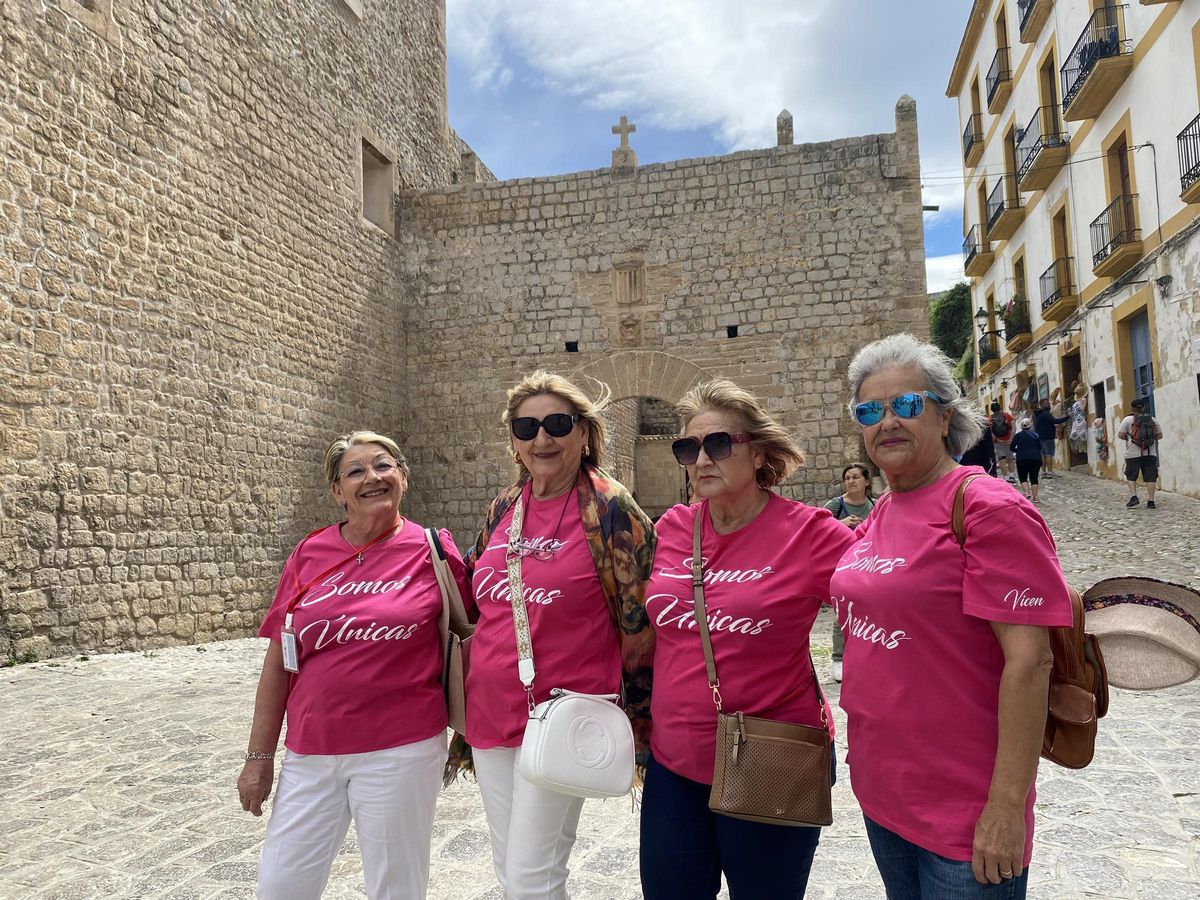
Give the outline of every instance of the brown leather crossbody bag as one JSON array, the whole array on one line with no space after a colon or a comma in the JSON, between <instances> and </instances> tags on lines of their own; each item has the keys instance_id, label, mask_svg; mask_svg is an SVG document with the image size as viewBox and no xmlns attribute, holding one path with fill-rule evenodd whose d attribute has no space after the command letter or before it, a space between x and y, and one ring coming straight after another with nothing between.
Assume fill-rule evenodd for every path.
<instances>
[{"instance_id":1,"label":"brown leather crossbody bag","mask_svg":"<svg viewBox=\"0 0 1200 900\"><path fill-rule=\"evenodd\" d=\"M717 813L751 821L790 826L829 826L832 822L831 783L831 743L825 704L810 656L810 667L821 713L821 728L749 716L740 711L731 713L723 712L704 599L701 547L702 507L694 519L692 560L694 613L701 639L709 683L717 713L716 753L709 808Z\"/></svg>"}]
</instances>

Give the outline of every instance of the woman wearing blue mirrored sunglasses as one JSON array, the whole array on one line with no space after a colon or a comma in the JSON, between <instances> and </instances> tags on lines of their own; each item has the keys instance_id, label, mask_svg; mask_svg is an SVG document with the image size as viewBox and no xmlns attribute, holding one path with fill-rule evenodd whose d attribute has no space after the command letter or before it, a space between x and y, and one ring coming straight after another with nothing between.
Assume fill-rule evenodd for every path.
<instances>
[{"instance_id":1,"label":"woman wearing blue mirrored sunglasses","mask_svg":"<svg viewBox=\"0 0 1200 900\"><path fill-rule=\"evenodd\" d=\"M857 539L840 558L829 587L845 643L841 704L847 715L853 789L863 811L868 837L888 896L934 900L1024 899L1033 844L1034 788L1049 696L1050 628L1071 624L1070 600L1050 534L1035 508L1007 484L954 460L982 436L984 423L980 408L962 396L944 352L903 333L864 346L850 364L851 414L860 425L867 452L891 487L855 532ZM966 534L960 541L951 526L952 511L961 492Z\"/></svg>"}]
</instances>

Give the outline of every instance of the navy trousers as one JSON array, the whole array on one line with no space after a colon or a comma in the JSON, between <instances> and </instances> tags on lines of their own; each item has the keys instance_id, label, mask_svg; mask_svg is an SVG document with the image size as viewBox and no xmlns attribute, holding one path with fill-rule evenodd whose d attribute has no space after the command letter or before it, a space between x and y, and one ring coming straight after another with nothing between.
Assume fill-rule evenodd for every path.
<instances>
[{"instance_id":1,"label":"navy trousers","mask_svg":"<svg viewBox=\"0 0 1200 900\"><path fill-rule=\"evenodd\" d=\"M713 900L719 892L722 872L728 885L731 900L801 900L804 896L821 829L813 827L792 827L745 821L713 813L708 808L709 786L675 774L650 757L646 776L641 814L640 869L644 900Z\"/></svg>"}]
</instances>

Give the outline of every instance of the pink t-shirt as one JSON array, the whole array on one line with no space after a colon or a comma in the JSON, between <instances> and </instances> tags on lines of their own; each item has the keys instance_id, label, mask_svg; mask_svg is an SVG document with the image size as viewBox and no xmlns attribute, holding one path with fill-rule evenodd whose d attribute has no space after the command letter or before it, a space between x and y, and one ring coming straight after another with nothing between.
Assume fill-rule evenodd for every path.
<instances>
[{"instance_id":1,"label":"pink t-shirt","mask_svg":"<svg viewBox=\"0 0 1200 900\"><path fill-rule=\"evenodd\" d=\"M442 653L438 623L442 601L423 527L407 520L395 535L365 551L361 567L352 556L309 588L294 611L293 626L299 645L299 672L292 676L286 710L287 720L286 747L296 753L323 755L348 754L379 750L427 739L446 729L447 717L441 682ZM337 524L317 532L298 545L284 566L274 600L258 633L278 642L287 606L299 588L354 552ZM451 569L465 594L465 568L450 533L442 529L440 535Z\"/></svg>"},{"instance_id":2,"label":"pink t-shirt","mask_svg":"<svg viewBox=\"0 0 1200 900\"><path fill-rule=\"evenodd\" d=\"M970 861L974 828L986 801L994 767L998 732L998 692L1005 658L989 622L1047 626L1068 626L1072 620L1069 597L1051 534L1035 508L1007 483L987 476L972 481L965 496L966 546L961 549L949 525L954 495L961 478L983 470L963 466L923 489L886 496L856 531L856 540L840 560L830 588L845 644L841 705L848 716L848 745L852 787L866 816L909 841L948 858ZM1027 797L1025 865L1032 855L1034 791Z\"/></svg>"},{"instance_id":3,"label":"pink t-shirt","mask_svg":"<svg viewBox=\"0 0 1200 900\"><path fill-rule=\"evenodd\" d=\"M658 761L677 774L697 782L711 783L715 756L716 710L708 683L704 655L693 612L691 559L693 522L698 513L703 515L702 544L706 610L724 710L819 727L819 701L809 662L809 632L821 605L829 596L829 580L844 548L853 541L853 533L824 509L816 509L772 494L762 512L749 524L727 535L714 532L706 502L694 506L678 505L667 511L655 525L658 541L645 604L656 634L651 710L654 723L650 748Z\"/></svg>"},{"instance_id":4,"label":"pink t-shirt","mask_svg":"<svg viewBox=\"0 0 1200 900\"><path fill-rule=\"evenodd\" d=\"M552 558L544 561L528 554L522 558L522 576L536 673L534 683L535 702L544 702L555 687L586 693L620 693L621 665L617 633L582 526L576 490L541 502L526 495L522 543L529 548L555 551ZM512 519L511 507L492 535L489 544L473 566L473 598L479 613L467 680L467 742L479 749L519 746L528 718L526 695L518 674L516 641L506 563L508 534Z\"/></svg>"}]
</instances>

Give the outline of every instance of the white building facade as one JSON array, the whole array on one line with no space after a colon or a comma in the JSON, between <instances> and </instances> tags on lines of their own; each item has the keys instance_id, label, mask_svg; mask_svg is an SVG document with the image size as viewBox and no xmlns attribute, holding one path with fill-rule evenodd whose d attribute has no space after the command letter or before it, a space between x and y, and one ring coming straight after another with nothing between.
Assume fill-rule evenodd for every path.
<instances>
[{"instance_id":1,"label":"white building facade","mask_svg":"<svg viewBox=\"0 0 1200 900\"><path fill-rule=\"evenodd\" d=\"M1200 0L975 0L946 92L959 104L964 165L964 261L982 334L976 334L976 385L982 402L998 400L1014 415L1043 397L1069 408L1077 384L1086 390L1089 423L1101 416L1108 447L1106 460L1091 433L1084 449L1059 441L1058 466L1085 466L1096 475L1120 479L1124 448L1115 433L1133 398L1146 397L1165 434L1160 444L1160 487L1200 497Z\"/></svg>"}]
</instances>

